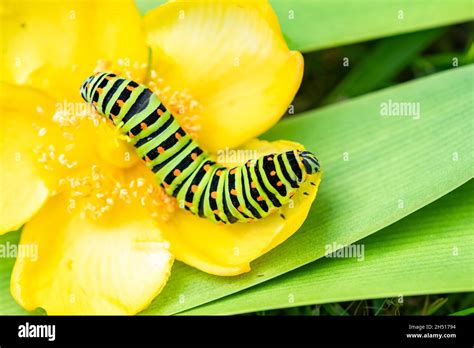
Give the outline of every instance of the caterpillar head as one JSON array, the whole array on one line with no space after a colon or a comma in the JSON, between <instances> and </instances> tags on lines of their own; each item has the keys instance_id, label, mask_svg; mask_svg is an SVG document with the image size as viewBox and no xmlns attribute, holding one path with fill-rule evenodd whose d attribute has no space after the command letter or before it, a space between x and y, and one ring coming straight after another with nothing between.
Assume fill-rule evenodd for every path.
<instances>
[{"instance_id":1,"label":"caterpillar head","mask_svg":"<svg viewBox=\"0 0 474 348\"><path fill-rule=\"evenodd\" d=\"M98 100L94 100L94 95L99 85L99 82L105 80L103 79L109 80L114 77L116 77L116 75L112 73L106 72L100 72L88 77L81 86L80 91L82 98L88 103L92 103Z\"/></svg>"},{"instance_id":2,"label":"caterpillar head","mask_svg":"<svg viewBox=\"0 0 474 348\"><path fill-rule=\"evenodd\" d=\"M318 160L314 154L308 151L300 151L299 154L300 159L304 166L305 170L307 174L313 174L319 172L320 168L320 165Z\"/></svg>"}]
</instances>

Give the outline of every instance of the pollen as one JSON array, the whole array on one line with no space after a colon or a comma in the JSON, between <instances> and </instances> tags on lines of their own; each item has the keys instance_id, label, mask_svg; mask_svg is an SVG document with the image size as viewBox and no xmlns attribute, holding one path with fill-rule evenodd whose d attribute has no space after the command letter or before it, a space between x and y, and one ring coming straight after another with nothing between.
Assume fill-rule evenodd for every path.
<instances>
[{"instance_id":1,"label":"pollen","mask_svg":"<svg viewBox=\"0 0 474 348\"><path fill-rule=\"evenodd\" d=\"M41 128L38 132L38 136L43 137L47 132L46 128L42 127L44 128Z\"/></svg>"},{"instance_id":2,"label":"pollen","mask_svg":"<svg viewBox=\"0 0 474 348\"><path fill-rule=\"evenodd\" d=\"M163 78L159 76L156 70L152 69L150 73L150 79L147 86L153 91L170 111L174 115L178 118L183 129L195 139L201 127L198 122L203 109L203 107L199 101L186 89L182 90L174 90Z\"/></svg>"}]
</instances>

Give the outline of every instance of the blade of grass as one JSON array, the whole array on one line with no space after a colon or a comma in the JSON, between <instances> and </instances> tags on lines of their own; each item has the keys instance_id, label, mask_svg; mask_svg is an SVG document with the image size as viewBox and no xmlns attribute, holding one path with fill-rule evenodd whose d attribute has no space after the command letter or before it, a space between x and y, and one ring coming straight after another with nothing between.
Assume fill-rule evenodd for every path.
<instances>
[{"instance_id":1,"label":"blade of grass","mask_svg":"<svg viewBox=\"0 0 474 348\"><path fill-rule=\"evenodd\" d=\"M260 285L183 313L190 315L219 314L233 314L287 307L374 298L396 297L402 300L404 296L417 295L425 293L448 293L474 290L474 283L472 279L474 272L474 246L472 236L472 211L474 207L474 179L461 187L426 207L414 213L402 220L359 242L364 247L365 253L364 261L360 262L353 258L324 258L301 268ZM431 303L426 314L432 315L447 301L447 297ZM288 299L291 294L291 304Z\"/></svg>"},{"instance_id":2,"label":"blade of grass","mask_svg":"<svg viewBox=\"0 0 474 348\"><path fill-rule=\"evenodd\" d=\"M468 0L439 1L427 0L387 0L383 1L365 0L322 0L318 1L306 0L293 1L279 0L272 0L272 5L279 18L281 27L290 48L305 51L317 50L404 33L466 21L473 19L472 3Z\"/></svg>"},{"instance_id":3,"label":"blade of grass","mask_svg":"<svg viewBox=\"0 0 474 348\"><path fill-rule=\"evenodd\" d=\"M474 65L448 71L371 94L345 103L341 103L281 122L267 134L266 139L287 139L300 142L320 156L324 172L319 195L305 223L297 233L276 249L266 254L252 263L253 272L233 278L211 276L176 262L170 280L163 292L144 313L149 314L170 314L185 310L252 286L287 272L324 256L325 245L335 243L346 245L352 243L385 227L435 200L472 178L472 112L473 106L472 92ZM380 104L391 100L398 101L412 101L421 103L422 116L418 121L407 117L380 117Z\"/></svg>"},{"instance_id":4,"label":"blade of grass","mask_svg":"<svg viewBox=\"0 0 474 348\"><path fill-rule=\"evenodd\" d=\"M20 234L19 231L15 231L0 236L0 250L2 250L0 261L0 315L24 315L29 313L22 308L22 307L15 302L10 293L10 276L14 265L16 253L13 251L17 248L17 244L20 238Z\"/></svg>"},{"instance_id":5,"label":"blade of grass","mask_svg":"<svg viewBox=\"0 0 474 348\"><path fill-rule=\"evenodd\" d=\"M395 76L413 60L419 53L444 32L444 29L437 28L430 30L395 36L381 40L361 62L352 64L356 64L347 75L333 90L326 98L324 102L326 104L367 93L379 88L385 83Z\"/></svg>"},{"instance_id":6,"label":"blade of grass","mask_svg":"<svg viewBox=\"0 0 474 348\"><path fill-rule=\"evenodd\" d=\"M427 315L431 315L435 314L438 310L448 302L448 298L439 298L429 305L427 313Z\"/></svg>"},{"instance_id":7,"label":"blade of grass","mask_svg":"<svg viewBox=\"0 0 474 348\"><path fill-rule=\"evenodd\" d=\"M463 316L470 315L474 314L474 307L472 307L450 314L453 316Z\"/></svg>"},{"instance_id":8,"label":"blade of grass","mask_svg":"<svg viewBox=\"0 0 474 348\"><path fill-rule=\"evenodd\" d=\"M383 1L365 0L292 0L271 0L270 2L278 17L282 31L288 44L291 49L306 51L317 50L404 33L447 25L466 21L474 18L471 0L452 0L448 1L432 0L387 0ZM136 0L137 6L142 15L166 1L163 0Z\"/></svg>"}]
</instances>

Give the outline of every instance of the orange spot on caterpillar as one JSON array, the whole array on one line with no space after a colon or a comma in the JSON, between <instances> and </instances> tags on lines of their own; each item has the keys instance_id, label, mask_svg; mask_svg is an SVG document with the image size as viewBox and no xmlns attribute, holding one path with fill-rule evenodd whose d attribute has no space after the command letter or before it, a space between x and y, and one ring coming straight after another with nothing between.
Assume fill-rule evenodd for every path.
<instances>
[{"instance_id":1,"label":"orange spot on caterpillar","mask_svg":"<svg viewBox=\"0 0 474 348\"><path fill-rule=\"evenodd\" d=\"M185 202L185 205L190 208L192 207L192 203L190 202Z\"/></svg>"},{"instance_id":2,"label":"orange spot on caterpillar","mask_svg":"<svg viewBox=\"0 0 474 348\"><path fill-rule=\"evenodd\" d=\"M278 181L277 183L277 187L278 185L279 187L283 185L284 184L280 181Z\"/></svg>"},{"instance_id":3,"label":"orange spot on caterpillar","mask_svg":"<svg viewBox=\"0 0 474 348\"><path fill-rule=\"evenodd\" d=\"M109 81L113 79L114 78L110 76L106 76L105 79Z\"/></svg>"},{"instance_id":4,"label":"orange spot on caterpillar","mask_svg":"<svg viewBox=\"0 0 474 348\"><path fill-rule=\"evenodd\" d=\"M231 170L230 173L232 175L234 175L236 173L236 169L235 168Z\"/></svg>"},{"instance_id":5,"label":"orange spot on caterpillar","mask_svg":"<svg viewBox=\"0 0 474 348\"><path fill-rule=\"evenodd\" d=\"M166 150L162 147L160 145L157 149L157 151L160 155L161 154Z\"/></svg>"},{"instance_id":6,"label":"orange spot on caterpillar","mask_svg":"<svg viewBox=\"0 0 474 348\"><path fill-rule=\"evenodd\" d=\"M161 109L157 109L157 113L160 117L161 116L163 115L163 111Z\"/></svg>"},{"instance_id":7,"label":"orange spot on caterpillar","mask_svg":"<svg viewBox=\"0 0 474 348\"><path fill-rule=\"evenodd\" d=\"M132 91L136 88L135 87L128 85L126 88L127 90Z\"/></svg>"},{"instance_id":8,"label":"orange spot on caterpillar","mask_svg":"<svg viewBox=\"0 0 474 348\"><path fill-rule=\"evenodd\" d=\"M173 171L173 175L175 176L179 176L181 173L182 172L178 169L176 169Z\"/></svg>"},{"instance_id":9,"label":"orange spot on caterpillar","mask_svg":"<svg viewBox=\"0 0 474 348\"><path fill-rule=\"evenodd\" d=\"M251 188L256 188L257 186L257 185L253 180L251 183Z\"/></svg>"},{"instance_id":10,"label":"orange spot on caterpillar","mask_svg":"<svg viewBox=\"0 0 474 348\"><path fill-rule=\"evenodd\" d=\"M238 208L238 211L243 212L245 211L243 210L245 210L243 206L240 205Z\"/></svg>"},{"instance_id":11,"label":"orange spot on caterpillar","mask_svg":"<svg viewBox=\"0 0 474 348\"><path fill-rule=\"evenodd\" d=\"M111 117L114 121L117 117L117 116L111 113L110 114Z\"/></svg>"},{"instance_id":12,"label":"orange spot on caterpillar","mask_svg":"<svg viewBox=\"0 0 474 348\"><path fill-rule=\"evenodd\" d=\"M275 176L276 175L276 171L271 171L270 174L271 176Z\"/></svg>"},{"instance_id":13,"label":"orange spot on caterpillar","mask_svg":"<svg viewBox=\"0 0 474 348\"><path fill-rule=\"evenodd\" d=\"M270 156L266 159L269 161L273 161L273 157L271 156Z\"/></svg>"},{"instance_id":14,"label":"orange spot on caterpillar","mask_svg":"<svg viewBox=\"0 0 474 348\"><path fill-rule=\"evenodd\" d=\"M88 88L92 87L91 86L91 84L89 83L85 86Z\"/></svg>"},{"instance_id":15,"label":"orange spot on caterpillar","mask_svg":"<svg viewBox=\"0 0 474 348\"><path fill-rule=\"evenodd\" d=\"M130 130L128 133L128 135L131 139L132 138L134 137L133 132L132 134Z\"/></svg>"},{"instance_id":16,"label":"orange spot on caterpillar","mask_svg":"<svg viewBox=\"0 0 474 348\"><path fill-rule=\"evenodd\" d=\"M252 162L250 161L249 161L246 163L247 167L251 167L252 166Z\"/></svg>"},{"instance_id":17,"label":"orange spot on caterpillar","mask_svg":"<svg viewBox=\"0 0 474 348\"><path fill-rule=\"evenodd\" d=\"M211 168L212 167L208 164L207 164L203 167L206 172L210 170Z\"/></svg>"},{"instance_id":18,"label":"orange spot on caterpillar","mask_svg":"<svg viewBox=\"0 0 474 348\"><path fill-rule=\"evenodd\" d=\"M193 152L191 155L191 158L193 161L197 159L197 157L198 157L196 153Z\"/></svg>"},{"instance_id":19,"label":"orange spot on caterpillar","mask_svg":"<svg viewBox=\"0 0 474 348\"><path fill-rule=\"evenodd\" d=\"M97 88L96 90L100 96L101 93L102 95L103 89L102 88Z\"/></svg>"},{"instance_id":20,"label":"orange spot on caterpillar","mask_svg":"<svg viewBox=\"0 0 474 348\"><path fill-rule=\"evenodd\" d=\"M145 160L147 163L151 162L150 158L147 156L145 156Z\"/></svg>"},{"instance_id":21,"label":"orange spot on caterpillar","mask_svg":"<svg viewBox=\"0 0 474 348\"><path fill-rule=\"evenodd\" d=\"M222 170L217 170L216 173L217 176L221 176L222 174Z\"/></svg>"},{"instance_id":22,"label":"orange spot on caterpillar","mask_svg":"<svg viewBox=\"0 0 474 348\"><path fill-rule=\"evenodd\" d=\"M213 191L211 194L211 196L213 199L217 199L217 191Z\"/></svg>"},{"instance_id":23,"label":"orange spot on caterpillar","mask_svg":"<svg viewBox=\"0 0 474 348\"><path fill-rule=\"evenodd\" d=\"M117 105L118 103L119 107L122 107L124 105L124 101L119 99L118 101L117 99Z\"/></svg>"},{"instance_id":24,"label":"orange spot on caterpillar","mask_svg":"<svg viewBox=\"0 0 474 348\"><path fill-rule=\"evenodd\" d=\"M221 214L219 213L221 212L217 209L213 210L213 213L217 215Z\"/></svg>"},{"instance_id":25,"label":"orange spot on caterpillar","mask_svg":"<svg viewBox=\"0 0 474 348\"><path fill-rule=\"evenodd\" d=\"M191 190L193 193L197 192L199 188L198 185L192 185Z\"/></svg>"},{"instance_id":26,"label":"orange spot on caterpillar","mask_svg":"<svg viewBox=\"0 0 474 348\"><path fill-rule=\"evenodd\" d=\"M140 128L143 130L147 129L148 127L146 123L142 122L140 125Z\"/></svg>"},{"instance_id":27,"label":"orange spot on caterpillar","mask_svg":"<svg viewBox=\"0 0 474 348\"><path fill-rule=\"evenodd\" d=\"M179 140L182 138L182 135L178 132L175 133L175 137L178 141Z\"/></svg>"},{"instance_id":28,"label":"orange spot on caterpillar","mask_svg":"<svg viewBox=\"0 0 474 348\"><path fill-rule=\"evenodd\" d=\"M265 199L261 196L258 196L257 199L257 201L262 201Z\"/></svg>"},{"instance_id":29,"label":"orange spot on caterpillar","mask_svg":"<svg viewBox=\"0 0 474 348\"><path fill-rule=\"evenodd\" d=\"M231 195L237 196L238 194L236 189L231 189L230 194L231 192Z\"/></svg>"}]
</instances>

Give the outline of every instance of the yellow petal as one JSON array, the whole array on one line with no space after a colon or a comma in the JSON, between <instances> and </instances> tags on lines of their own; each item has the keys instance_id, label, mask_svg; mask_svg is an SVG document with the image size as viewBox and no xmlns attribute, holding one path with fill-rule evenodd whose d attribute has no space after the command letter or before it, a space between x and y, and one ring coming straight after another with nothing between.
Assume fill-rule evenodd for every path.
<instances>
[{"instance_id":1,"label":"yellow petal","mask_svg":"<svg viewBox=\"0 0 474 348\"><path fill-rule=\"evenodd\" d=\"M305 220L316 195L320 180L320 173L311 175L300 188L292 201L269 216L254 223L238 223L231 225L218 225L182 210L177 210L167 225L165 236L170 242L173 253L177 259L206 272L218 275L236 275L250 270L250 262L281 243L298 230ZM249 154L248 149L256 150L259 156L270 153L287 151L293 149L304 149L300 144L284 141L280 141L271 143L254 140L242 148L244 157ZM245 159L241 158L243 164Z\"/></svg>"},{"instance_id":2,"label":"yellow petal","mask_svg":"<svg viewBox=\"0 0 474 348\"><path fill-rule=\"evenodd\" d=\"M100 215L90 213L97 212L98 206L90 207L98 202L87 197L81 199L65 193L49 199L47 203L33 219L24 226L20 242L20 249L24 247L25 253L17 259L11 278L11 291L15 299L27 310L32 310L38 307L44 308L48 314L58 315L65 314L134 314L146 307L165 285L174 259L168 249L168 244L161 236L161 232L150 215L148 209L132 196L130 202L120 196L106 196ZM130 172L122 177L115 175L114 179L123 183L136 178L138 173ZM72 199L76 203L71 205ZM109 209L102 209L108 205Z\"/></svg>"},{"instance_id":3,"label":"yellow petal","mask_svg":"<svg viewBox=\"0 0 474 348\"><path fill-rule=\"evenodd\" d=\"M90 170L91 166L103 163L120 168L129 168L135 166L139 161L130 145L119 139L117 131L103 120L91 115L77 116L73 114L79 110L69 110L61 103L56 102L37 90L4 83L0 83L0 156L0 234L18 228L31 217L41 207L48 195L58 190L62 183L70 183L69 179L81 170Z\"/></svg>"},{"instance_id":4,"label":"yellow petal","mask_svg":"<svg viewBox=\"0 0 474 348\"><path fill-rule=\"evenodd\" d=\"M42 205L48 196L49 192L46 180L42 177L40 164L34 151L38 146L45 145L44 133L45 115L54 113L54 101L42 94L33 90L0 83L0 215L0 234L18 228L33 215Z\"/></svg>"},{"instance_id":5,"label":"yellow petal","mask_svg":"<svg viewBox=\"0 0 474 348\"><path fill-rule=\"evenodd\" d=\"M0 12L2 24L1 52L2 56L1 79L8 82L33 86L48 92L58 100L80 101L79 88L82 82L95 68L115 70L144 76L148 55L148 50L141 30L139 14L133 0L69 1L51 0L53 1L5 0L1 3Z\"/></svg>"},{"instance_id":6,"label":"yellow petal","mask_svg":"<svg viewBox=\"0 0 474 348\"><path fill-rule=\"evenodd\" d=\"M232 0L228 1L171 1L146 14L144 19L148 42L152 49L152 79L148 84L158 93L165 104L173 110L178 118L205 149L215 152L226 147L236 147L259 135L276 123L283 114L293 98L301 82L303 71L303 58L299 52L289 51L280 31L276 16L267 1Z\"/></svg>"}]
</instances>

